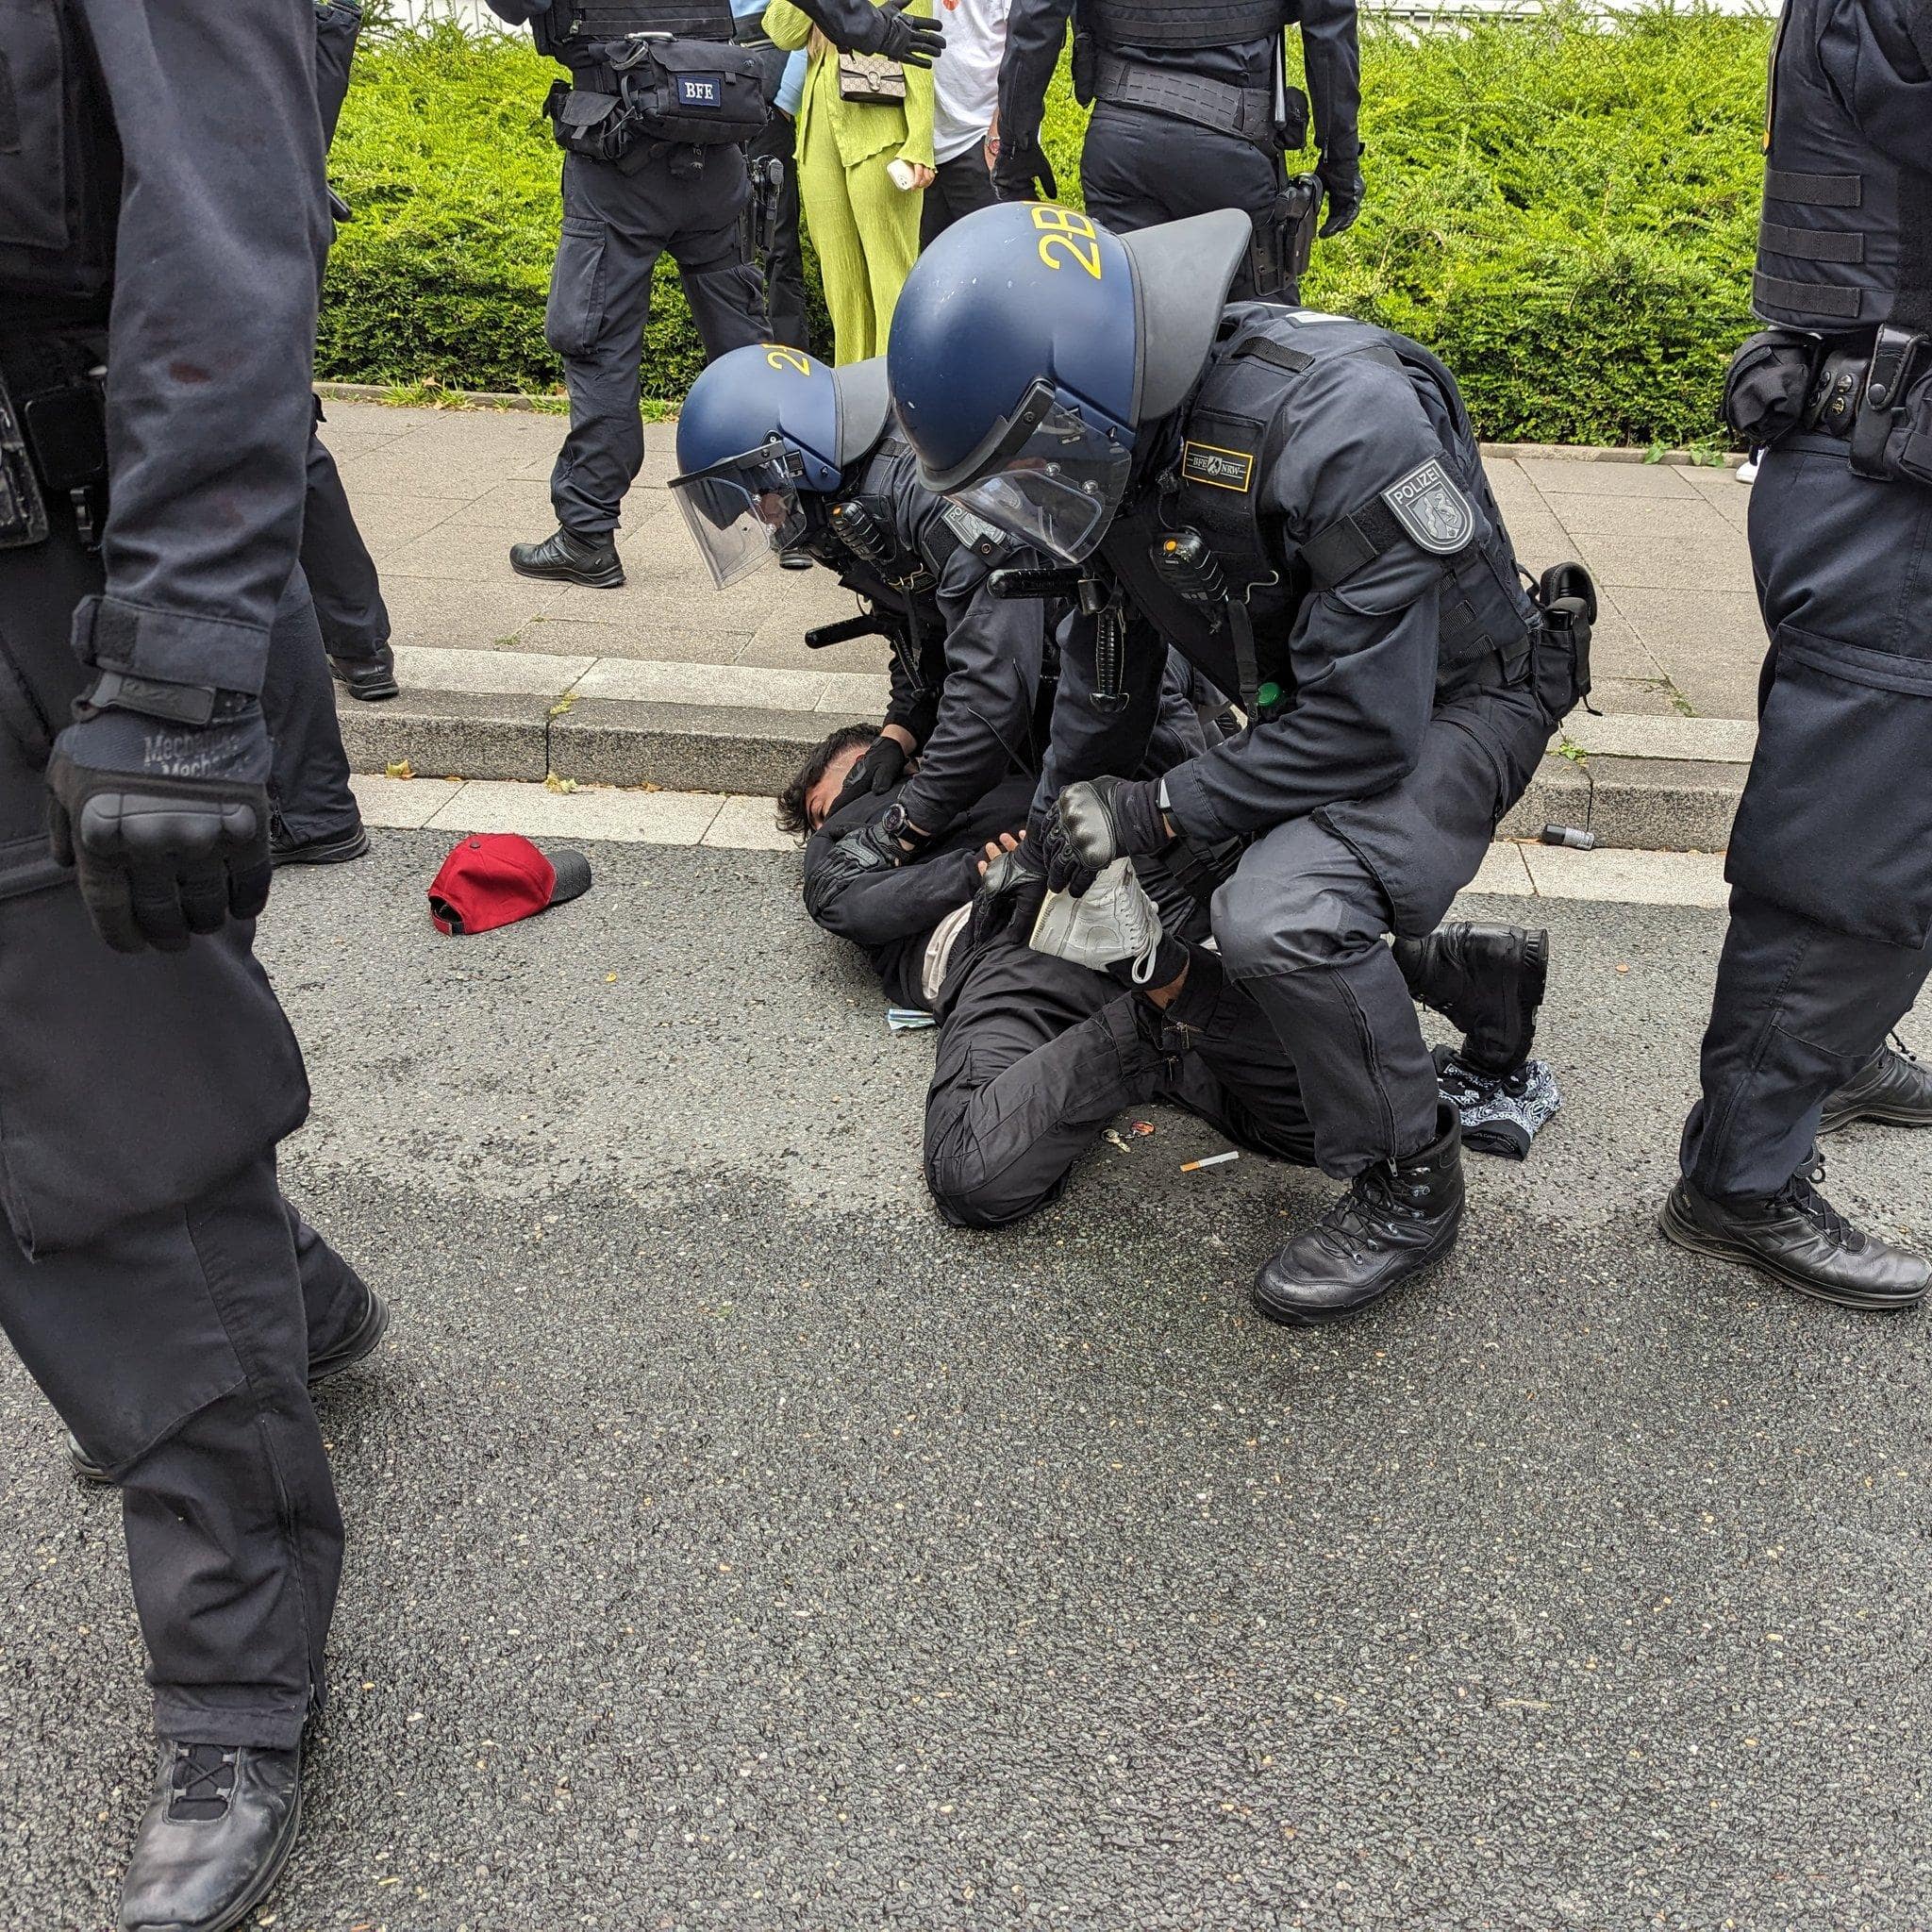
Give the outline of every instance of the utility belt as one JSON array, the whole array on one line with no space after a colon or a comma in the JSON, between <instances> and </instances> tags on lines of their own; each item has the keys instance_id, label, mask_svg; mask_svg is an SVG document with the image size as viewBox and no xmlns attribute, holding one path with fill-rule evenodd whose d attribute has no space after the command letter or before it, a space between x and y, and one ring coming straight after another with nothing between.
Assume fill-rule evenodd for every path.
<instances>
[{"instance_id":1,"label":"utility belt","mask_svg":"<svg viewBox=\"0 0 1932 1932\"><path fill-rule=\"evenodd\" d=\"M753 46L641 33L591 48L591 59L574 70L573 80L555 83L544 104L558 143L569 153L618 166L625 173L634 173L667 149L748 142L763 128L768 115L765 55Z\"/></svg>"},{"instance_id":2,"label":"utility belt","mask_svg":"<svg viewBox=\"0 0 1932 1932\"><path fill-rule=\"evenodd\" d=\"M1887 323L1870 334L1828 339L1775 328L1754 334L1736 352L1726 377L1724 418L1735 433L1757 448L1778 444L1818 452L1845 454L1855 474L1874 479L1932 484L1932 336Z\"/></svg>"},{"instance_id":3,"label":"utility belt","mask_svg":"<svg viewBox=\"0 0 1932 1932\"><path fill-rule=\"evenodd\" d=\"M72 508L83 543L97 550L106 517L108 473L104 375L94 352L83 341L66 337L25 339L0 345L0 550L44 542L49 533L48 506L64 502Z\"/></svg>"},{"instance_id":4,"label":"utility belt","mask_svg":"<svg viewBox=\"0 0 1932 1932\"><path fill-rule=\"evenodd\" d=\"M1237 135L1273 158L1307 143L1308 107L1306 95L1293 87L1284 90L1285 120L1276 122L1276 92L1271 88L1244 89L1208 77L1136 63L1102 49L1093 62L1093 96L1096 101L1143 109L1220 133Z\"/></svg>"}]
</instances>

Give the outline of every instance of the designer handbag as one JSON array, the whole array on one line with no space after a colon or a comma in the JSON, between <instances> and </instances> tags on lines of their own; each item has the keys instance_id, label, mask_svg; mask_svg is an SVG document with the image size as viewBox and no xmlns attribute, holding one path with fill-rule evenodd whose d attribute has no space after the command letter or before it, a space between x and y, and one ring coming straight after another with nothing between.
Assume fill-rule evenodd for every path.
<instances>
[{"instance_id":1,"label":"designer handbag","mask_svg":"<svg viewBox=\"0 0 1932 1932\"><path fill-rule=\"evenodd\" d=\"M907 81L903 64L883 55L840 51L838 75L841 99L850 102L879 105L903 105L907 97Z\"/></svg>"}]
</instances>

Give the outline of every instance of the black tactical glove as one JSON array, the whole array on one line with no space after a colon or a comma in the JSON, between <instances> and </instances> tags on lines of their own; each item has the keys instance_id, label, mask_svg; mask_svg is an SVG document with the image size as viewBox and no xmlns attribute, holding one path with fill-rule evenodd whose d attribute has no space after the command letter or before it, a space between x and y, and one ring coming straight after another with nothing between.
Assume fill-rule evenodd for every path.
<instances>
[{"instance_id":1,"label":"black tactical glove","mask_svg":"<svg viewBox=\"0 0 1932 1932\"><path fill-rule=\"evenodd\" d=\"M941 28L929 19L908 16L903 10L907 0L889 0L887 5L874 8L874 30L868 36L869 43L853 41L851 51L883 55L908 67L929 68L943 51L945 41Z\"/></svg>"},{"instance_id":2,"label":"black tactical glove","mask_svg":"<svg viewBox=\"0 0 1932 1932\"><path fill-rule=\"evenodd\" d=\"M207 725L187 724L129 710L77 705L75 720L57 738L47 771L52 850L58 862L76 868L82 899L101 938L117 952L184 951L192 934L212 934L230 917L252 920L266 905L270 884L269 740L257 698L220 691Z\"/></svg>"},{"instance_id":3,"label":"black tactical glove","mask_svg":"<svg viewBox=\"0 0 1932 1932\"><path fill-rule=\"evenodd\" d=\"M895 739L883 733L874 739L851 769L831 808L832 813L863 794L881 794L896 786L904 773L910 755Z\"/></svg>"},{"instance_id":4,"label":"black tactical glove","mask_svg":"<svg viewBox=\"0 0 1932 1932\"><path fill-rule=\"evenodd\" d=\"M1326 215L1317 232L1324 240L1343 232L1355 223L1364 203L1366 189L1358 153L1345 159L1324 158L1316 171L1323 184L1327 203Z\"/></svg>"},{"instance_id":5,"label":"black tactical glove","mask_svg":"<svg viewBox=\"0 0 1932 1932\"><path fill-rule=\"evenodd\" d=\"M1014 152L1010 157L1003 153L994 176L994 193L1000 201L1057 201L1059 193L1056 174L1037 142L1029 150Z\"/></svg>"},{"instance_id":6,"label":"black tactical glove","mask_svg":"<svg viewBox=\"0 0 1932 1932\"><path fill-rule=\"evenodd\" d=\"M883 815L836 840L832 857L845 873L868 873L897 867L910 856L901 845L895 832L889 828Z\"/></svg>"},{"instance_id":7,"label":"black tactical glove","mask_svg":"<svg viewBox=\"0 0 1932 1932\"><path fill-rule=\"evenodd\" d=\"M1158 783L1108 776L1069 786L1059 795L1042 831L1042 847L1050 889L1082 896L1099 872L1120 858L1158 851L1172 841L1173 836L1159 806Z\"/></svg>"},{"instance_id":8,"label":"black tactical glove","mask_svg":"<svg viewBox=\"0 0 1932 1932\"><path fill-rule=\"evenodd\" d=\"M1024 842L1012 851L1002 851L989 862L974 897L968 923L969 942L975 950L1021 924L1029 931L1046 891L1045 871L1030 843Z\"/></svg>"}]
</instances>

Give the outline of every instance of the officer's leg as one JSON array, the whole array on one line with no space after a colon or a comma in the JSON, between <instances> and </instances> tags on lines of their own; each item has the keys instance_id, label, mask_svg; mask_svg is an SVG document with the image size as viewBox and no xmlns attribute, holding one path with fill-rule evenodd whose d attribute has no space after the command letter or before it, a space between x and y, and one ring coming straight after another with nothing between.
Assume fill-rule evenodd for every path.
<instances>
[{"instance_id":1,"label":"officer's leg","mask_svg":"<svg viewBox=\"0 0 1932 1932\"><path fill-rule=\"evenodd\" d=\"M774 110L764 129L747 151L755 158L777 158L784 170L764 269L773 341L808 350L808 300L803 260L796 148L796 124L791 116Z\"/></svg>"},{"instance_id":2,"label":"officer's leg","mask_svg":"<svg viewBox=\"0 0 1932 1932\"><path fill-rule=\"evenodd\" d=\"M275 856L280 862L330 862L356 858L367 850L342 740L326 655L303 573L297 568L284 595L272 630L261 699L273 747L271 791Z\"/></svg>"},{"instance_id":3,"label":"officer's leg","mask_svg":"<svg viewBox=\"0 0 1932 1932\"><path fill-rule=\"evenodd\" d=\"M1138 110L1102 104L1093 111L1082 148L1081 187L1087 212L1102 225L1116 233L1133 232L1174 218L1165 194L1165 175L1183 124Z\"/></svg>"},{"instance_id":4,"label":"officer's leg","mask_svg":"<svg viewBox=\"0 0 1932 1932\"><path fill-rule=\"evenodd\" d=\"M390 621L376 569L354 518L335 460L318 434L310 433L301 557L327 654L353 694L367 701L395 695ZM314 417L318 425L324 420L319 397Z\"/></svg>"},{"instance_id":5,"label":"officer's leg","mask_svg":"<svg viewBox=\"0 0 1932 1932\"><path fill-rule=\"evenodd\" d=\"M954 971L925 1114L924 1165L928 1185L942 1216L957 1225L993 1227L1015 1224L1049 1202L1061 1190L1073 1166L1122 1108L1155 1097L1167 1078L1158 1020L1137 996L1123 992L1102 974L1033 953L1017 933L993 940Z\"/></svg>"},{"instance_id":6,"label":"officer's leg","mask_svg":"<svg viewBox=\"0 0 1932 1932\"><path fill-rule=\"evenodd\" d=\"M919 196L897 190L887 172L890 157L878 154L846 170L847 192L862 244L867 286L867 346L861 354L868 358L885 354L892 311L919 249Z\"/></svg>"},{"instance_id":7,"label":"officer's leg","mask_svg":"<svg viewBox=\"0 0 1932 1932\"><path fill-rule=\"evenodd\" d=\"M708 359L770 338L765 291L761 270L745 257L741 217L748 190L742 152L737 146L723 144L704 150L703 171L693 178L673 180L685 196L685 216L669 245Z\"/></svg>"}]
</instances>

